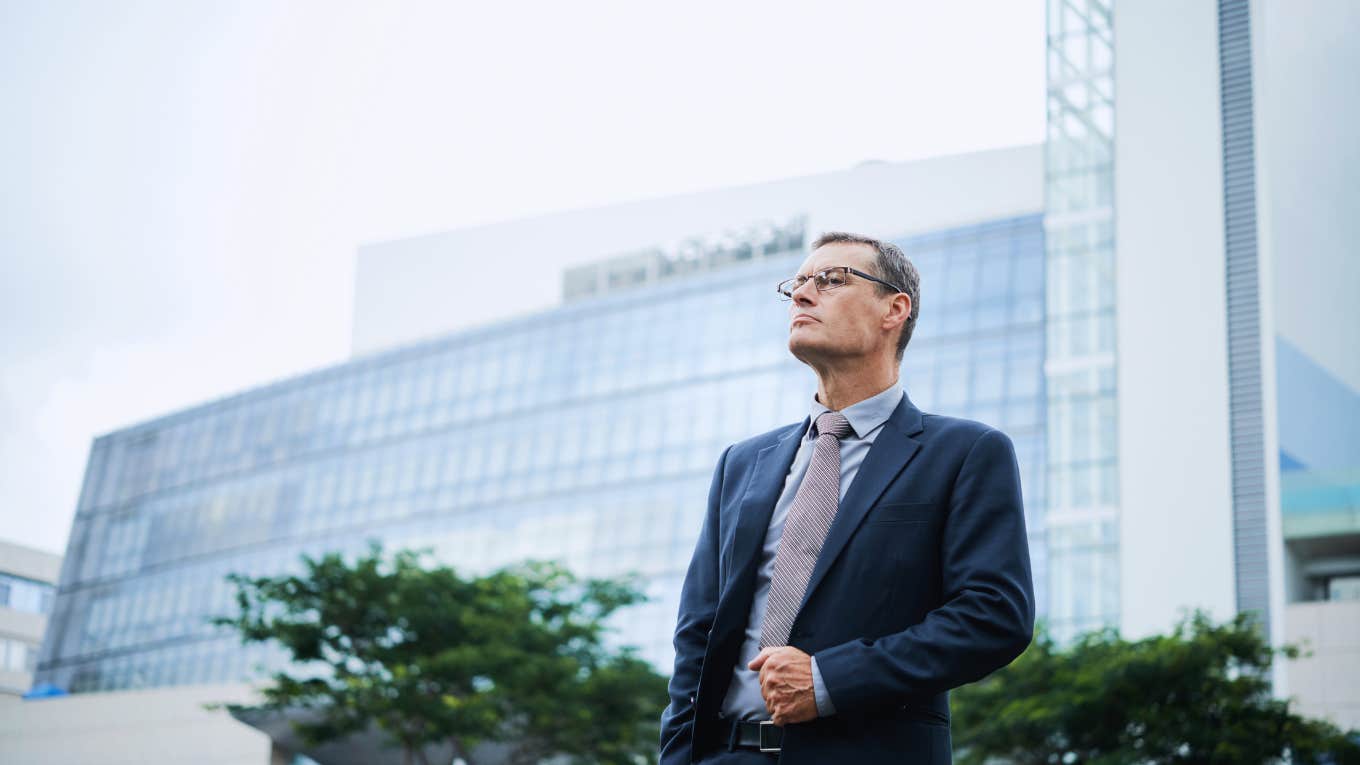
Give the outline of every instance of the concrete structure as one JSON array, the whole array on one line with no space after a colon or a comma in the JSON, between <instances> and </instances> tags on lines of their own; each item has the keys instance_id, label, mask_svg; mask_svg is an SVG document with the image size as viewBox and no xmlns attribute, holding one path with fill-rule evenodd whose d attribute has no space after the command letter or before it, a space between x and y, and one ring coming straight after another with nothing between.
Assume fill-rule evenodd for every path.
<instances>
[{"instance_id":1,"label":"concrete structure","mask_svg":"<svg viewBox=\"0 0 1360 765\"><path fill-rule=\"evenodd\" d=\"M1286 692L1302 700L1304 708L1360 729L1360 494L1360 306L1355 297L1360 290L1360 215L1360 154L1354 137L1360 129L1360 97L1351 74L1360 69L1360 6L1340 0L1310 3L1306 13L1279 0L1252 4L1258 23L1251 31L1256 69L1257 190L1264 294L1262 315L1268 389L1267 408L1270 493L1272 542L1283 539L1283 548L1272 546L1272 602L1285 602L1284 637L1312 645L1316 655L1290 664Z\"/></svg>"},{"instance_id":2,"label":"concrete structure","mask_svg":"<svg viewBox=\"0 0 1360 765\"><path fill-rule=\"evenodd\" d=\"M1219 103L1218 18L1213 3L1166 4L1115 14L1115 108L1114 173L1118 379L1118 424L1121 565L1120 570L1121 631L1134 637L1165 630L1180 608L1203 608L1221 620L1235 613L1233 528L1223 190L1223 159Z\"/></svg>"},{"instance_id":3,"label":"concrete structure","mask_svg":"<svg viewBox=\"0 0 1360 765\"><path fill-rule=\"evenodd\" d=\"M294 765L292 756L275 749L268 735L232 718L225 709L206 709L207 704L257 703L252 691L242 684L113 692L28 701L6 707L0 714L0 762L39 765L179 765L184 762L205 765Z\"/></svg>"},{"instance_id":4,"label":"concrete structure","mask_svg":"<svg viewBox=\"0 0 1360 765\"><path fill-rule=\"evenodd\" d=\"M0 540L0 704L15 700L29 690L51 610L61 563L61 556Z\"/></svg>"},{"instance_id":5,"label":"concrete structure","mask_svg":"<svg viewBox=\"0 0 1360 765\"><path fill-rule=\"evenodd\" d=\"M1278 489L1269 493L1272 542L1283 539L1283 548L1272 546L1272 599L1285 604L1284 637L1312 645L1315 655L1290 664L1285 692L1301 700L1304 709L1348 727L1360 728L1360 568L1360 326L1360 259L1356 258L1360 232L1360 156L1353 137L1360 128L1360 97L1349 74L1360 67L1360 6L1337 0L1310 5L1306 15L1284 2L1261 3L1251 42L1259 49L1258 107L1258 203L1263 273L1267 273L1263 320L1268 321L1264 352L1273 373L1268 380L1267 412L1272 456L1269 475Z\"/></svg>"},{"instance_id":6,"label":"concrete structure","mask_svg":"<svg viewBox=\"0 0 1360 765\"><path fill-rule=\"evenodd\" d=\"M1306 654L1287 663L1289 695L1299 702L1298 710L1307 716L1325 718L1346 729L1360 729L1360 633L1360 599L1351 594L1350 599L1289 602L1285 611L1286 641L1304 648Z\"/></svg>"}]
</instances>

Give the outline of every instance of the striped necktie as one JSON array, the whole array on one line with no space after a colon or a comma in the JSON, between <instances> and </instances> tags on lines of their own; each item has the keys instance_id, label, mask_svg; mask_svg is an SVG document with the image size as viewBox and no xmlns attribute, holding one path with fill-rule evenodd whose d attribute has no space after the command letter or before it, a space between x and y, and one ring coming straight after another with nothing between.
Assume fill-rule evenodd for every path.
<instances>
[{"instance_id":1,"label":"striped necktie","mask_svg":"<svg viewBox=\"0 0 1360 765\"><path fill-rule=\"evenodd\" d=\"M848 420L840 412L824 412L815 422L816 440L811 462L787 514L776 554L759 644L760 648L785 645L797 614L824 541L838 509L841 470L840 439L851 431Z\"/></svg>"}]
</instances>

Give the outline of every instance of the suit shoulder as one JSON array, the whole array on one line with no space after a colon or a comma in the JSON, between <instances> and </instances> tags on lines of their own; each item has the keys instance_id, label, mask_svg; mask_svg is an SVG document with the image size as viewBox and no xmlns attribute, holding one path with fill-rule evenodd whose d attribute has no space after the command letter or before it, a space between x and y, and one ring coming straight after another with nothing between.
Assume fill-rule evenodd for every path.
<instances>
[{"instance_id":1,"label":"suit shoulder","mask_svg":"<svg viewBox=\"0 0 1360 765\"><path fill-rule=\"evenodd\" d=\"M782 440L787 436L794 435L804 427L806 420L779 427L763 433L734 443L729 446L729 459L736 457L752 457L761 450Z\"/></svg>"},{"instance_id":2,"label":"suit shoulder","mask_svg":"<svg viewBox=\"0 0 1360 765\"><path fill-rule=\"evenodd\" d=\"M923 413L923 425L925 433L932 437L968 445L972 445L989 433L996 433L998 437L1009 442L1009 437L1002 431L990 425L976 420L933 413Z\"/></svg>"}]
</instances>

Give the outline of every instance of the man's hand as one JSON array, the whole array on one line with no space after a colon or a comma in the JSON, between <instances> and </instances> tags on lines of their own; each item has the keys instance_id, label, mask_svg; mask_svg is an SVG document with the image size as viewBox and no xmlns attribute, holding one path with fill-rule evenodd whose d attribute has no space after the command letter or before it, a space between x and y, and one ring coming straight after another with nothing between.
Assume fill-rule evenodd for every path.
<instances>
[{"instance_id":1,"label":"man's hand","mask_svg":"<svg viewBox=\"0 0 1360 765\"><path fill-rule=\"evenodd\" d=\"M759 672L762 696L774 723L781 726L813 720L818 716L811 669L811 657L795 647L765 647L748 665L748 669Z\"/></svg>"}]
</instances>

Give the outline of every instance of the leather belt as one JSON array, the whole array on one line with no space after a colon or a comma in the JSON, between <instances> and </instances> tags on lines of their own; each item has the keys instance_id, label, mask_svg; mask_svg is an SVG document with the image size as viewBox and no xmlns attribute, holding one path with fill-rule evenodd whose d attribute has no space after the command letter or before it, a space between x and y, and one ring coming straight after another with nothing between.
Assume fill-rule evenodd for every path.
<instances>
[{"instance_id":1,"label":"leather belt","mask_svg":"<svg viewBox=\"0 0 1360 765\"><path fill-rule=\"evenodd\" d=\"M730 727L728 742L729 751L740 749L753 749L766 753L777 754L781 752L782 728L771 721L741 720L726 720Z\"/></svg>"}]
</instances>

